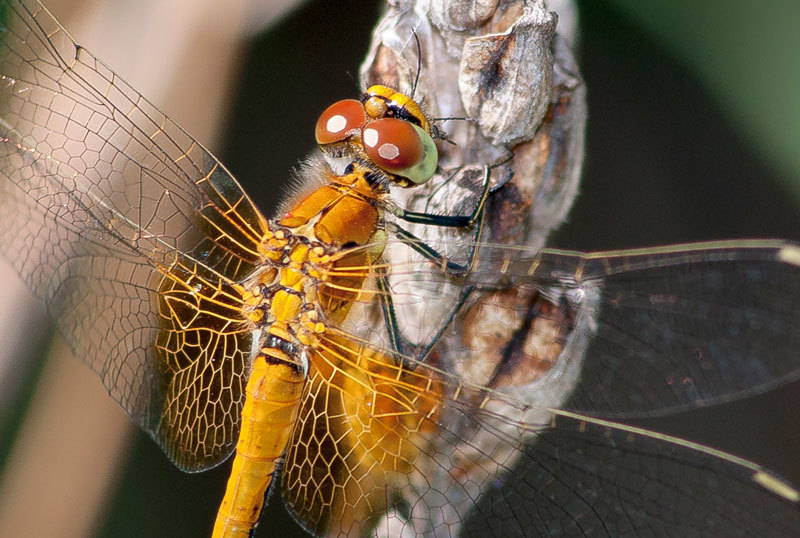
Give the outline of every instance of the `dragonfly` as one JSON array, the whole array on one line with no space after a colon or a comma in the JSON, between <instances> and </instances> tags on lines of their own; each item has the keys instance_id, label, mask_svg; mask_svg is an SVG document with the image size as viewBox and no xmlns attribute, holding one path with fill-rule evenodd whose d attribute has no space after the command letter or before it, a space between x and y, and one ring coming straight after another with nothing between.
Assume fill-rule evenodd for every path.
<instances>
[{"instance_id":1,"label":"dragonfly","mask_svg":"<svg viewBox=\"0 0 800 538\"><path fill-rule=\"evenodd\" d=\"M402 220L434 226L480 226L481 202L469 218L411 214L380 198L397 220L379 218L378 238L369 225L346 229L344 218L321 244L290 243L289 228L318 225L325 215L314 200L329 184L307 192L268 221L218 160L72 39L37 1L6 1L0 67L2 79L0 241L9 261L43 301L75 352L98 373L109 392L180 468L195 471L217 466L232 454L246 431L274 449L256 478L262 480L249 508L259 511L266 479L280 480L283 501L302 526L316 536L349 536L636 535L659 530L666 534L792 536L800 529L797 491L791 484L755 463L704 446L624 424L620 420L689 409L754 394L797 378L798 310L794 283L800 275L800 246L784 241L734 241L601 253L562 251L462 240L470 254L464 264L444 256L454 241L420 240L402 230ZM358 119L355 138L317 140L346 165L339 172L319 161L305 173L336 177L342 199L373 200L361 190L378 157L361 154L369 137ZM286 404L270 426L246 426L262 401ZM406 100L387 108L425 133L427 117ZM379 93L344 105L360 113L373 96L391 104L395 98ZM338 108L322 116L325 127L351 118ZM277 388L287 400L255 398L262 387ZM280 278L284 297L270 296L274 278ZM291 292L299 280L304 296L297 307ZM489 197L489 166L480 183ZM419 319L402 320L406 311L416 311ZM405 259L384 252L404 249ZM404 177L390 164L387 175Z\"/></svg>"}]
</instances>

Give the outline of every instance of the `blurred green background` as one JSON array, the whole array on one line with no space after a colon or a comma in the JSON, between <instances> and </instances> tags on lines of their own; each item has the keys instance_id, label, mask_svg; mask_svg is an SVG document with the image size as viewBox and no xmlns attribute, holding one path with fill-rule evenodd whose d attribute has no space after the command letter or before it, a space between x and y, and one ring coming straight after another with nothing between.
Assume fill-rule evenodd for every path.
<instances>
[{"instance_id":1,"label":"blurred green background","mask_svg":"<svg viewBox=\"0 0 800 538\"><path fill-rule=\"evenodd\" d=\"M580 2L580 60L589 94L589 122L583 190L569 221L550 243L567 248L606 249L721 238L752 237L782 237L800 240L800 152L796 151L800 121L800 66L796 56L800 39L793 26L800 18L800 4L790 0L753 3L741 0L692 2L686 1L587 0ZM288 171L312 149L315 117L329 102L358 93L357 70L380 4L358 0L314 0L293 11L282 22L252 42L243 69L221 157L268 215L287 184ZM187 476L173 467L149 437L139 433L98 535L111 537L168 536L206 536L210 530L230 463L207 473ZM790 413L800 405L799 384L794 384L742 403L640 423L712 445L755 460L800 483L800 466L795 456L800 449L800 429ZM273 499L262 519L260 536L304 536ZM0 449L7 449L11 437L7 435ZM2 428L13 433L13 423Z\"/></svg>"}]
</instances>

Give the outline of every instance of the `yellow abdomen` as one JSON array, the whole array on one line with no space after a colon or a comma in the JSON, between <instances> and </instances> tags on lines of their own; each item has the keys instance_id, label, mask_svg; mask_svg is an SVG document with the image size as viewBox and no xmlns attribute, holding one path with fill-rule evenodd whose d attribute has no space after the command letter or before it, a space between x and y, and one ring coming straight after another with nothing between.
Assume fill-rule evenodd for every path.
<instances>
[{"instance_id":1,"label":"yellow abdomen","mask_svg":"<svg viewBox=\"0 0 800 538\"><path fill-rule=\"evenodd\" d=\"M277 462L284 452L298 414L299 402L306 374L294 366L283 362L271 363L261 354L254 362L246 390L246 398L242 413L241 428L232 469L224 498L218 512L212 538L247 538L257 522L265 499L265 494L274 474Z\"/></svg>"}]
</instances>

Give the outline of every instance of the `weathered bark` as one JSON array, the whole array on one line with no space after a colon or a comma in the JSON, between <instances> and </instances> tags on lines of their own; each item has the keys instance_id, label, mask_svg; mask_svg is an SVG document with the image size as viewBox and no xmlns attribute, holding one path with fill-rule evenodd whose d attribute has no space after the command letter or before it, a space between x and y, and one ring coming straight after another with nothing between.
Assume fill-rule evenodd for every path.
<instances>
[{"instance_id":1,"label":"weathered bark","mask_svg":"<svg viewBox=\"0 0 800 538\"><path fill-rule=\"evenodd\" d=\"M413 93L432 118L467 118L437 122L454 144L440 143L440 163L445 172L464 166L487 166L503 161L511 149L514 158L508 163L515 177L492 198L484 240L516 243L541 248L548 234L563 221L577 193L583 156L586 113L585 91L572 51L574 24L568 26L563 34L558 23L560 15L550 11L543 0L486 1L446 0L392 1L376 28L369 53L360 71L363 84L383 83ZM412 208L426 204L443 213L459 212L452 200L464 200L455 181L446 181L447 172L421 189L399 193ZM569 3L558 1L566 20L574 20L574 9ZM416 76L420 81L413 87Z\"/></svg>"},{"instance_id":2,"label":"weathered bark","mask_svg":"<svg viewBox=\"0 0 800 538\"><path fill-rule=\"evenodd\" d=\"M476 263L483 272L492 268L481 265L482 249L491 252L494 244L521 246L528 257L544 246L550 232L563 222L576 196L583 157L586 112L585 91L570 45L575 42L574 8L567 1L557 2L571 23L560 31L557 16L543 0L505 1L423 0L391 2L374 33L371 49L360 73L365 86L381 82L413 95L447 137L439 143L441 169L431 182L419 188L393 191L393 201L412 210L441 214L469 214L477 202L487 167L492 167L491 186L503 185L488 197ZM510 394L520 404L561 406L575 380L586 343L584 338L568 338L575 325L575 313L564 305L553 304L533 289L476 290L463 305L456 307L461 285L444 279L434 284L414 280L421 266L408 265L409 255L389 250L389 262L411 268L391 281L401 335L420 350L435 340L432 355L425 359L471 387L488 387ZM377 528L407 532L410 525L419 535L457 535L494 479L507 473L521 453L520 434L512 423L515 419L547 424L547 412L523 414L519 405L495 401L488 404L495 416L511 417L511 423L494 423L490 417L468 411L463 399L443 416L447 431L431 441L426 461L416 461L417 474L403 492L407 505L413 507L410 518L390 513ZM451 260L465 262L476 231L400 223ZM563 353L579 357L551 381L549 371ZM450 458L444 466L438 458Z\"/></svg>"},{"instance_id":3,"label":"weathered bark","mask_svg":"<svg viewBox=\"0 0 800 538\"><path fill-rule=\"evenodd\" d=\"M509 180L488 198L480 239L480 243L525 246L527 256L544 246L550 232L563 222L577 193L583 156L586 114L585 91L570 45L575 42L574 8L568 2L557 2L571 22L562 34L558 25L559 15L549 10L543 0L472 2L460 0L419 1L415 2L392 2L375 30L370 51L360 73L364 84L384 83L416 96L431 118L460 118L434 122L453 143L439 141L441 172L423 187L392 192L396 202L414 210L442 214L468 214L477 202L486 167L509 161L491 171L493 186ZM503 359L499 351L502 343L530 321L526 312L539 297L518 297L514 293L496 294L486 292L474 294L446 338L438 350L455 375L469 375L472 383L487 384ZM395 302L403 334L410 342L425 346L433 336L433 328L446 322L453 306L443 301L400 301ZM403 226L453 260L466 262L474 230L459 231L427 225ZM400 296L429 293L431 289L404 291L415 284L412 277L394 284ZM519 383L531 381L540 367L528 365L525 373L512 376ZM499 333L493 318L500 309L508 313ZM538 352L532 362L554 352L555 348ZM394 264L404 261L400 254L391 259ZM452 287L440 294L458 295Z\"/></svg>"}]
</instances>

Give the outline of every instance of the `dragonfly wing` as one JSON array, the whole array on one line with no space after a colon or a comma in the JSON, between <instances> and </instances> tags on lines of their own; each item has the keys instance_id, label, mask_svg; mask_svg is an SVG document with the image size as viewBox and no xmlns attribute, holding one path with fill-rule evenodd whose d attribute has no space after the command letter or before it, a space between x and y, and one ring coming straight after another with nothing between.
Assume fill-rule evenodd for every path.
<instances>
[{"instance_id":1,"label":"dragonfly wing","mask_svg":"<svg viewBox=\"0 0 800 538\"><path fill-rule=\"evenodd\" d=\"M238 390L247 369L247 361L219 362L234 355L232 346L216 355L206 343L185 338L181 358L203 373L214 367L218 376L187 375L177 380L174 351L180 347L174 336L185 321L209 320L198 314L209 311L213 292L224 288L234 295L231 284L249 274L258 259L257 246L267 223L235 180L211 154L92 55L78 45L38 1L3 1L0 5L0 181L0 246L15 269L43 301L76 354L98 372L111 395L161 444L182 468L199 469L222 461L232 449L238 417L230 402L239 402ZM191 393L201 399L198 405L220 406L211 425L196 418L192 444L176 443L177 429L162 426L168 393L176 390L187 397ZM187 270L197 271L199 289L179 314L166 315L157 293L178 274L188 275ZM215 322L207 330L226 339L241 329ZM222 442L215 432L226 431ZM180 438L187 439L184 423Z\"/></svg>"},{"instance_id":2,"label":"dragonfly wing","mask_svg":"<svg viewBox=\"0 0 800 538\"><path fill-rule=\"evenodd\" d=\"M674 247L584 257L581 262L560 253L543 252L543 265L554 267L577 261L571 273L550 272L565 279L558 288L569 297L580 298L585 290L597 289L599 296L596 318L596 330L588 345L581 378L567 406L573 410L617 418L649 416L719 403L759 393L800 377L800 361L796 352L800 343L800 266L797 259L798 247L787 243L733 242L699 247Z\"/></svg>"},{"instance_id":3,"label":"dragonfly wing","mask_svg":"<svg viewBox=\"0 0 800 538\"><path fill-rule=\"evenodd\" d=\"M639 536L648 534L670 536L792 536L800 526L799 493L790 484L751 462L702 446L641 429L530 403L530 396L517 389L498 391L464 383L430 364L418 364L412 371L397 365L393 357L345 335L324 339L311 357L312 368L304 391L303 406L286 458L281 489L290 511L314 535L433 537L480 536Z\"/></svg>"},{"instance_id":4,"label":"dragonfly wing","mask_svg":"<svg viewBox=\"0 0 800 538\"><path fill-rule=\"evenodd\" d=\"M440 339L438 350L452 361L448 371L462 373L475 382L491 386L528 383L559 362L581 361L581 374L567 402L554 404L576 411L612 418L646 417L723 402L762 392L800 377L800 362L796 350L800 348L800 245L777 241L733 241L625 251L589 253L549 250L534 252L515 246L479 245L477 267L464 277L447 276L439 266L420 261L392 266L397 311L409 310L406 324L426 341L436 337L444 323L451 323ZM472 285L475 291L451 320L465 287ZM570 341L585 340L585 352L570 350ZM481 376L470 377L469 372L481 370Z\"/></svg>"},{"instance_id":5,"label":"dragonfly wing","mask_svg":"<svg viewBox=\"0 0 800 538\"><path fill-rule=\"evenodd\" d=\"M573 537L596 536L750 536L779 537L796 536L800 527L800 508L797 504L797 490L758 466L716 451L650 432L638 431L619 425L593 422L589 417L555 415L550 427L527 441L508 472L493 479L463 525L461 536L556 536Z\"/></svg>"}]
</instances>

